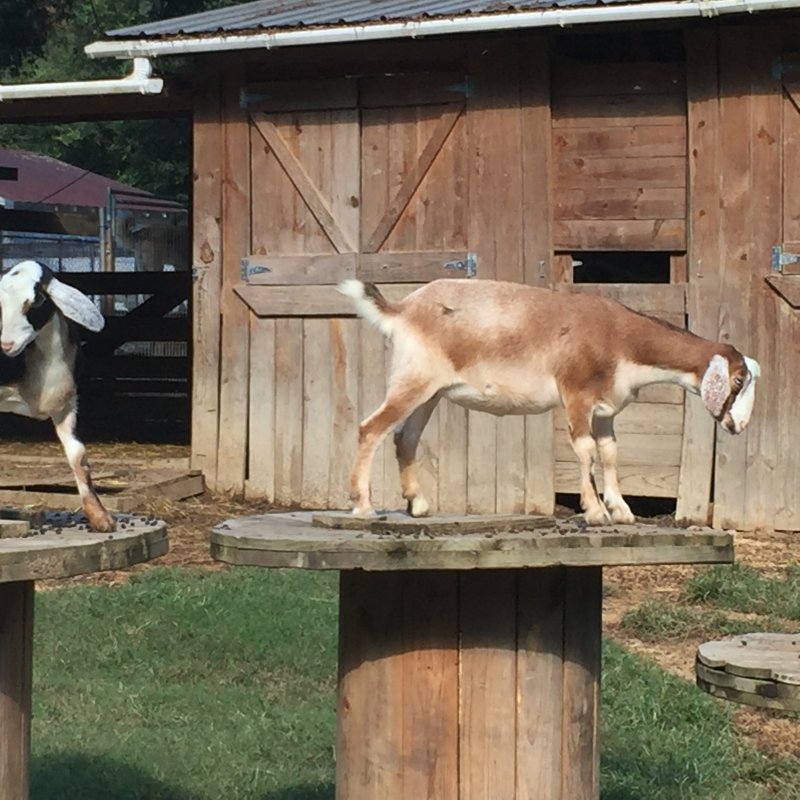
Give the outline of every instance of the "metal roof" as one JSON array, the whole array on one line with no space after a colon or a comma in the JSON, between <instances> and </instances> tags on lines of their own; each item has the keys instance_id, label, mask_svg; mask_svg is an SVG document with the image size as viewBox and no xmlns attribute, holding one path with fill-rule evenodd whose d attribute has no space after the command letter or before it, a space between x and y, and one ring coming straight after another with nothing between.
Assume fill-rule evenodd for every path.
<instances>
[{"instance_id":1,"label":"metal roof","mask_svg":"<svg viewBox=\"0 0 800 800\"><path fill-rule=\"evenodd\" d=\"M643 5L657 0L535 0L531 2L502 2L498 0L254 0L256 1L185 16L109 31L106 36L116 38L175 36L267 30L281 30L308 27L322 27L472 16L478 14L508 13L556 8L617 5Z\"/></svg>"}]
</instances>

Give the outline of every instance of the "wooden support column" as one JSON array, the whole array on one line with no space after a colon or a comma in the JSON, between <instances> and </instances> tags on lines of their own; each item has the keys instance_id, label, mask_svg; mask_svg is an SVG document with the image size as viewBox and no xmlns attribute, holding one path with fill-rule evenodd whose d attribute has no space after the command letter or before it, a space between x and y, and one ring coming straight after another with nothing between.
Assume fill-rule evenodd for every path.
<instances>
[{"instance_id":1,"label":"wooden support column","mask_svg":"<svg viewBox=\"0 0 800 800\"><path fill-rule=\"evenodd\" d=\"M30 745L33 611L34 587L33 580L0 584L0 797L18 800L26 800L29 793L28 768Z\"/></svg>"},{"instance_id":2,"label":"wooden support column","mask_svg":"<svg viewBox=\"0 0 800 800\"><path fill-rule=\"evenodd\" d=\"M598 712L600 661L601 567L552 567L533 570L415 571L392 573L349 571L341 573L339 702L337 756L337 800L481 800L491 796L523 800L595 800L599 797Z\"/></svg>"}]
</instances>

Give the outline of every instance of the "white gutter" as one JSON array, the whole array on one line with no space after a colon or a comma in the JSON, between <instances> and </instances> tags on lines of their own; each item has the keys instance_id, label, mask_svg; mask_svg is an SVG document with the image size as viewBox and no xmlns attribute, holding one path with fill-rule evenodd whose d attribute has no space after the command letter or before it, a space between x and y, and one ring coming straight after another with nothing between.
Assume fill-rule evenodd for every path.
<instances>
[{"instance_id":1,"label":"white gutter","mask_svg":"<svg viewBox=\"0 0 800 800\"><path fill-rule=\"evenodd\" d=\"M147 58L136 57L130 74L122 78L64 82L35 83L11 85L0 84L0 101L37 98L52 98L56 97L138 93L143 94L159 94L163 87L163 80L159 78L151 78L152 70L150 62Z\"/></svg>"},{"instance_id":2,"label":"white gutter","mask_svg":"<svg viewBox=\"0 0 800 800\"><path fill-rule=\"evenodd\" d=\"M108 57L127 58L141 56L153 57L180 54L380 40L384 39L484 32L552 26L564 27L581 24L697 17L711 17L726 14L793 9L800 7L800 0L666 0L662 2L637 3L626 6L608 6L546 9L537 11L515 12L344 26L296 29L273 32L203 36L182 36L171 39L136 39L94 42L85 47L85 53L91 57Z\"/></svg>"}]
</instances>

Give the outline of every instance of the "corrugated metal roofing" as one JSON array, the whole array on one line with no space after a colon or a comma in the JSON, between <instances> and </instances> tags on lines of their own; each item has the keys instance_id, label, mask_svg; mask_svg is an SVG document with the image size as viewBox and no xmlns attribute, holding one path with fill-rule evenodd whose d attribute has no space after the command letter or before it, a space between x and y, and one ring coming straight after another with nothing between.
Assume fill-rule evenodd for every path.
<instances>
[{"instance_id":1,"label":"corrugated metal roofing","mask_svg":"<svg viewBox=\"0 0 800 800\"><path fill-rule=\"evenodd\" d=\"M617 5L621 3L641 5L656 0L536 0L532 2L503 2L496 0L257 0L251 2L205 12L109 31L106 36L117 38L151 37L290 29L304 27L326 27L350 24L364 24L466 16L481 14L589 6Z\"/></svg>"}]
</instances>

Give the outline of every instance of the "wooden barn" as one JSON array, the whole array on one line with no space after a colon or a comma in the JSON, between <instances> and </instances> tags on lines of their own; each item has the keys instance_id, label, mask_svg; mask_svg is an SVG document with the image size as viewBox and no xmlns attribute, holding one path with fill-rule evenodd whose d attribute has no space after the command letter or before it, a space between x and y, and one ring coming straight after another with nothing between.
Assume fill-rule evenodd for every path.
<instances>
[{"instance_id":1,"label":"wooden barn","mask_svg":"<svg viewBox=\"0 0 800 800\"><path fill-rule=\"evenodd\" d=\"M747 433L735 438L715 426L699 399L675 387L652 387L617 418L622 488L630 496L676 498L678 516L730 528L800 529L800 406L795 399L800 370L800 56L800 3L777 0L555 1L500 3L489 0L259 2L110 32L86 49L93 56L137 57L194 59L195 84L189 97L194 135L193 367L192 460L214 489L306 507L345 507L359 420L374 410L383 397L387 348L380 334L356 318L334 285L346 275L374 281L395 299L434 277L494 278L569 291L600 292L710 338L729 341L762 363L755 414ZM498 418L443 403L427 428L421 445L425 490L439 510L478 512L551 511L556 494L577 492L577 469L561 414ZM402 505L392 447L383 447L375 467L376 505Z\"/></svg>"}]
</instances>

